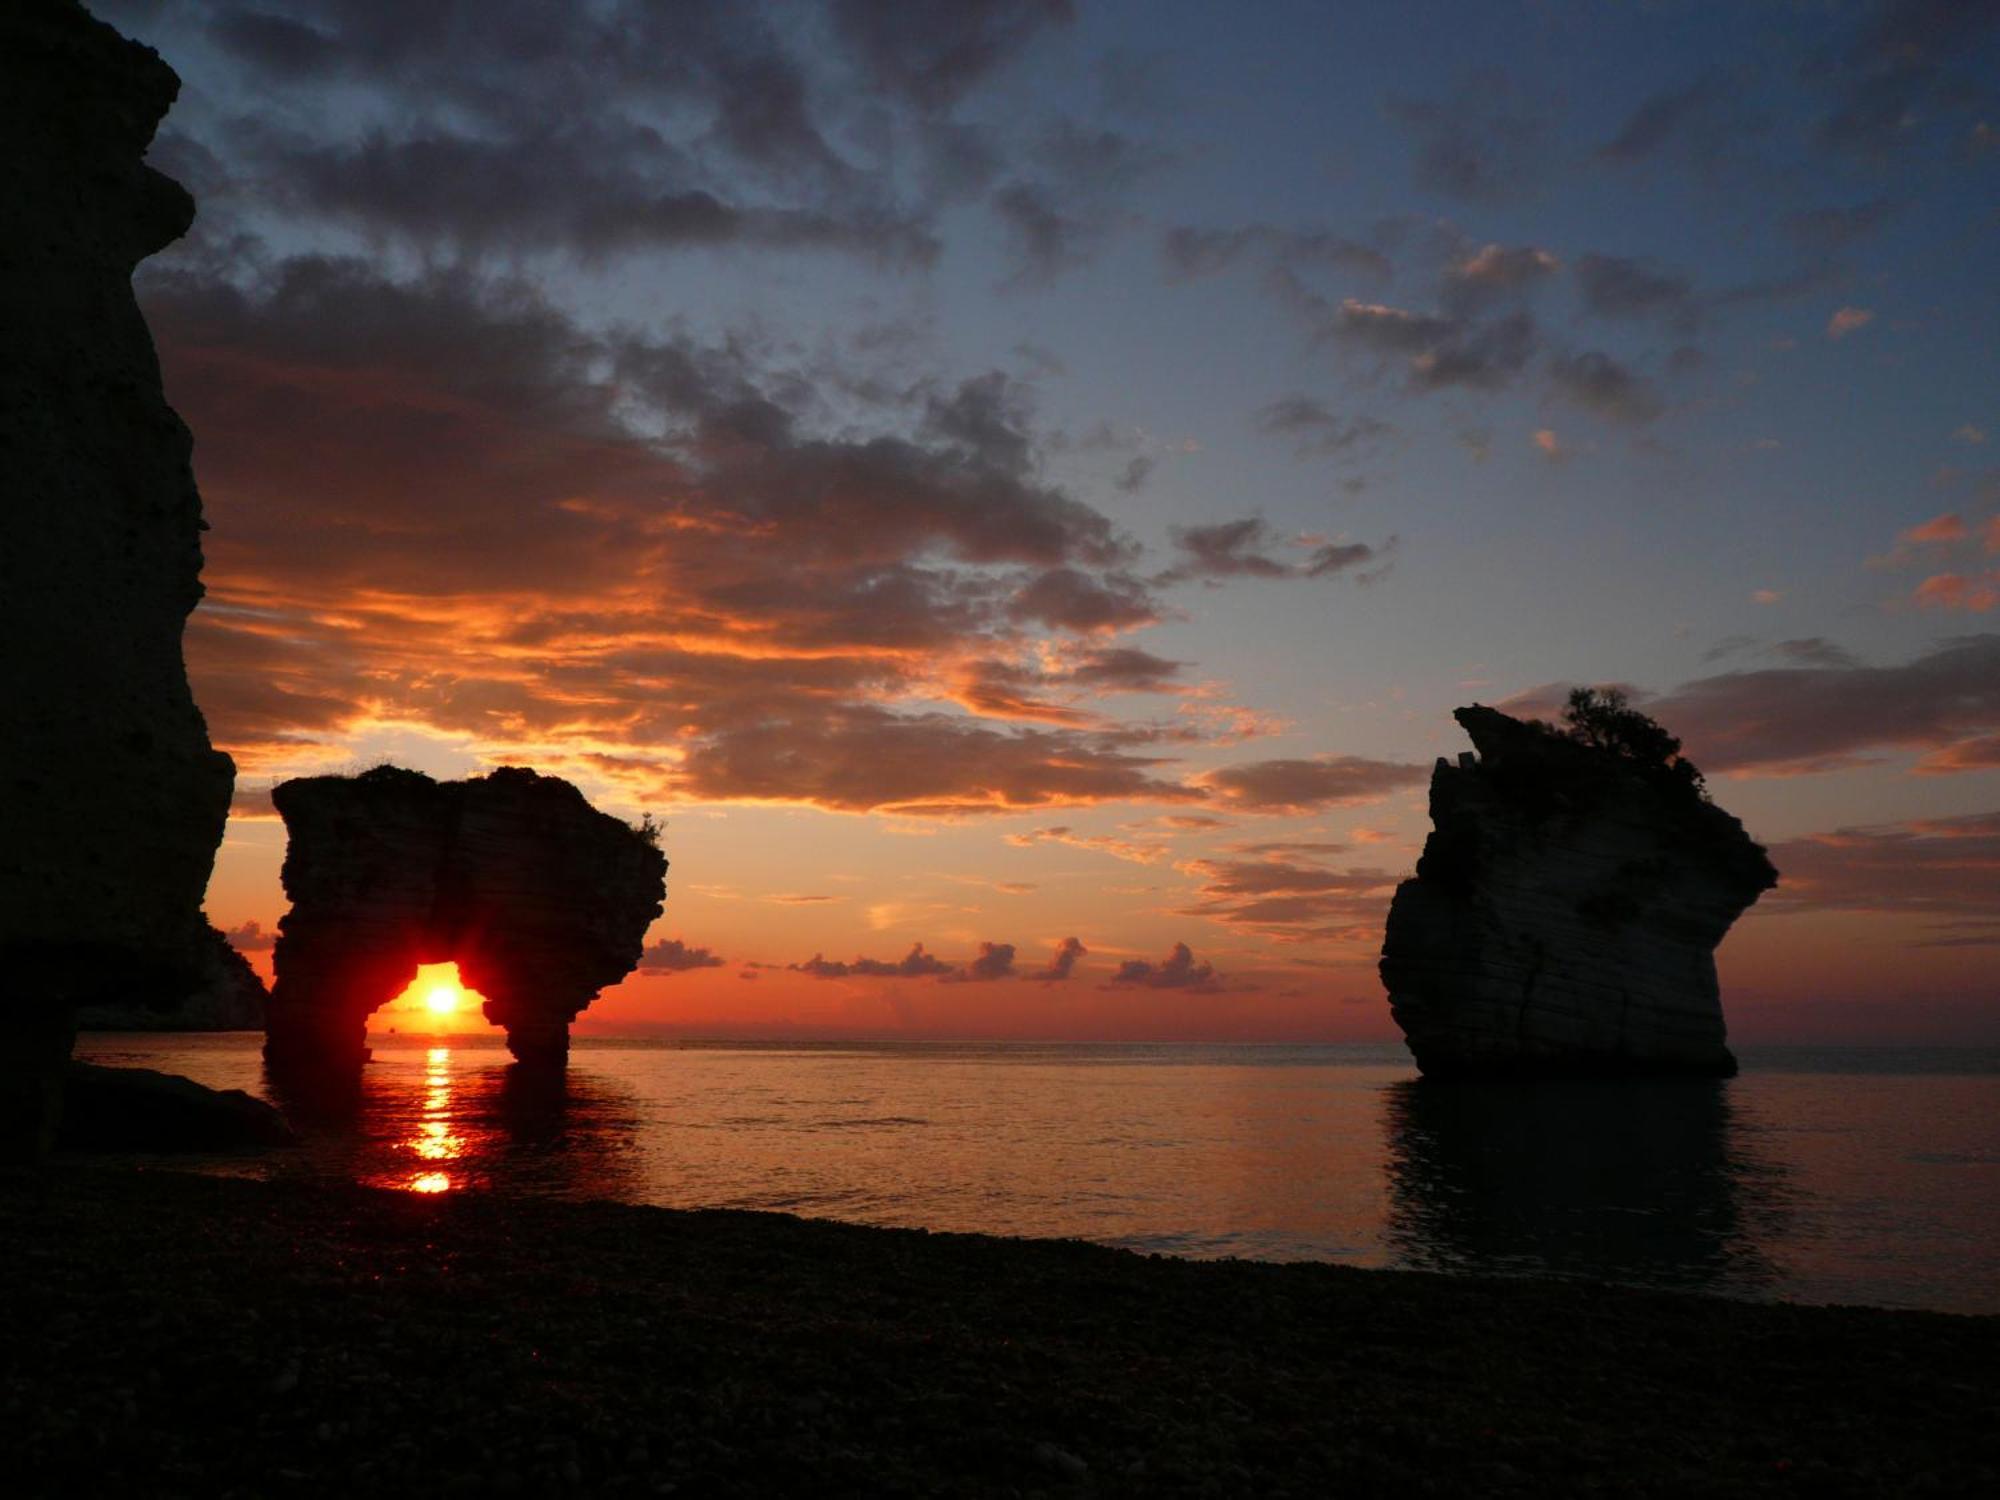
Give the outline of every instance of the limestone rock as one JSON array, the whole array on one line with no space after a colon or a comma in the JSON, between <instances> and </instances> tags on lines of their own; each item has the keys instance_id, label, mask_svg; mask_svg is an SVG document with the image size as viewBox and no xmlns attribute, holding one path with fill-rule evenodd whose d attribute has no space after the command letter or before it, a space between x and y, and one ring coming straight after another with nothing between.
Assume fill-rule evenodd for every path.
<instances>
[{"instance_id":1,"label":"limestone rock","mask_svg":"<svg viewBox=\"0 0 2000 1500\"><path fill-rule=\"evenodd\" d=\"M70 1036L69 1007L94 997L178 983L197 955L201 903L229 800L233 767L212 747L189 689L180 647L185 619L199 598L201 510L190 463L191 435L165 402L157 358L130 284L135 264L187 231L194 211L188 193L142 161L179 81L157 55L91 18L75 0L10 0L0 7L0 312L0 470L8 539L0 551L0 640L5 640L0 750L0 1138L45 1135Z\"/></svg>"},{"instance_id":2,"label":"limestone rock","mask_svg":"<svg viewBox=\"0 0 2000 1500\"><path fill-rule=\"evenodd\" d=\"M296 1144L297 1137L274 1107L239 1090L215 1090L178 1075L140 1068L112 1068L73 1060L69 1065L57 1146L72 1150L138 1152L201 1152Z\"/></svg>"},{"instance_id":3,"label":"limestone rock","mask_svg":"<svg viewBox=\"0 0 2000 1500\"><path fill-rule=\"evenodd\" d=\"M76 1017L79 1031L262 1031L267 997L264 983L247 960L230 943L227 937L211 925L203 944L195 984L148 995L136 995L80 1008Z\"/></svg>"},{"instance_id":4,"label":"limestone rock","mask_svg":"<svg viewBox=\"0 0 2000 1500\"><path fill-rule=\"evenodd\" d=\"M1414 878L1400 885L1389 913L1380 970L1396 1020L1425 1075L1634 1072L1732 1075L1713 954L1736 917L1776 882L1776 872L1736 819L1706 800L1691 783L1570 740L1545 727L1476 705L1454 713L1479 752L1437 762L1429 792L1433 825Z\"/></svg>"},{"instance_id":5,"label":"limestone rock","mask_svg":"<svg viewBox=\"0 0 2000 1500\"><path fill-rule=\"evenodd\" d=\"M293 906L280 923L265 1052L276 1068L345 1069L364 1061L366 1016L406 987L419 965L455 960L465 983L486 996L485 1017L506 1029L509 1047L522 1061L559 1061L567 1054L569 1022L605 987L628 974L642 957L644 932L661 911L666 860L648 836L593 808L570 783L523 768L503 768L483 777L442 784L414 771L384 766L358 776L305 778L278 784L272 798L290 833L282 880Z\"/></svg>"}]
</instances>

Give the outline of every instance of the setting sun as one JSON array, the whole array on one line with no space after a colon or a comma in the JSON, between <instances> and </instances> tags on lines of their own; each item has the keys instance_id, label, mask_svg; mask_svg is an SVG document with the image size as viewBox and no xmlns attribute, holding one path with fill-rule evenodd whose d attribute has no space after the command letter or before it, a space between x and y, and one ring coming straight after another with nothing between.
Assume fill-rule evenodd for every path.
<instances>
[{"instance_id":1,"label":"setting sun","mask_svg":"<svg viewBox=\"0 0 2000 1500\"><path fill-rule=\"evenodd\" d=\"M421 965L407 986L385 1008L385 1023L435 1034L482 1029L484 996L465 985L455 962ZM392 1017L401 1017L400 1024Z\"/></svg>"}]
</instances>

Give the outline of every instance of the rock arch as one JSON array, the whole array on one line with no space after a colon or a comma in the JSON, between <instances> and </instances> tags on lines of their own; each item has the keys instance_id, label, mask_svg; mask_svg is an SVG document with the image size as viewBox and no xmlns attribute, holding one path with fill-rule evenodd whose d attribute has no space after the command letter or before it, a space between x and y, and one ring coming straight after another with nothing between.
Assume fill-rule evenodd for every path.
<instances>
[{"instance_id":1,"label":"rock arch","mask_svg":"<svg viewBox=\"0 0 2000 1500\"><path fill-rule=\"evenodd\" d=\"M606 987L627 975L641 958L645 929L661 914L667 863L652 835L596 810L571 783L524 768L503 768L483 777L442 783L413 770L384 765L355 777L323 776L282 782L271 794L290 836L282 877L292 908L279 924L265 1054L275 1072L342 1073L366 1061L366 1018L405 988L420 965L453 961L466 985L486 996L485 1017L505 1030L509 1048L522 1062L560 1065L567 1056L570 1022Z\"/></svg>"}]
</instances>

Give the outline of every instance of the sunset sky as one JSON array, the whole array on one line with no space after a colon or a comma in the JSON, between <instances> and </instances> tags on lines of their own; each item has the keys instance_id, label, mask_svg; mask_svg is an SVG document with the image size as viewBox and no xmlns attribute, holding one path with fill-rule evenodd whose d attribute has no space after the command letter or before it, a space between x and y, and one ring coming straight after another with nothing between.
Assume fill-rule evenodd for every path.
<instances>
[{"instance_id":1,"label":"sunset sky","mask_svg":"<svg viewBox=\"0 0 2000 1500\"><path fill-rule=\"evenodd\" d=\"M646 967L591 1008L584 1029L656 1024L698 1032L1359 1040L1395 1037L1374 969L1386 899L1421 847L1430 762L1465 746L1448 713L1466 702L1551 704L1568 683L1622 683L1676 734L1785 877L1722 948L1725 1008L1740 1040L2000 1041L2000 3L1175 4L1002 0L549 5L541 0L91 0L97 13L160 50L185 81L152 158L199 198L196 230L137 278L205 495L208 594L186 636L197 699L240 774L208 909L260 962L283 903L273 781L389 759L448 776L512 761L571 778L608 811L661 818L673 871Z\"/></svg>"}]
</instances>

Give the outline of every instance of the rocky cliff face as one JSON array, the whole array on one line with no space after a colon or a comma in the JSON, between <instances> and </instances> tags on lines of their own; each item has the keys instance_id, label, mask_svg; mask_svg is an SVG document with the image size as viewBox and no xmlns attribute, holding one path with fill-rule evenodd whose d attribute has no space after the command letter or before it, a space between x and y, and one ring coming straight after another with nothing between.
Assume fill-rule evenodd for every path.
<instances>
[{"instance_id":1,"label":"rocky cliff face","mask_svg":"<svg viewBox=\"0 0 2000 1500\"><path fill-rule=\"evenodd\" d=\"M560 1061L567 1053L569 1024L603 987L625 977L641 958L644 932L661 911L666 860L646 836L594 809L570 783L515 767L459 782L439 783L413 771L384 766L354 778L320 777L280 783L272 798L290 833L282 880L293 907L280 924L265 1049L274 1067L317 1071L350 1069L366 1058L366 1017L409 984L420 964L456 961L465 983L486 996L486 1019L506 1029L509 1047L523 1061Z\"/></svg>"},{"instance_id":2,"label":"rocky cliff face","mask_svg":"<svg viewBox=\"0 0 2000 1500\"><path fill-rule=\"evenodd\" d=\"M116 1002L96 1003L78 1009L77 1024L79 1031L262 1031L267 990L253 967L219 930L209 925L202 943L196 979L192 986L155 994L127 996Z\"/></svg>"},{"instance_id":3,"label":"rocky cliff face","mask_svg":"<svg viewBox=\"0 0 2000 1500\"><path fill-rule=\"evenodd\" d=\"M7 0L0 16L0 461L8 541L0 550L0 640L5 640L5 713L0 722L0 1113L0 1135L45 1134L70 1035L69 1007L95 996L175 984L194 960L202 930L199 911L230 795L232 765L210 746L180 655L183 623L199 597L201 511L190 465L190 434L164 401L157 357L130 287L134 265L186 231L194 211L187 193L141 160L179 82L158 56L92 19L74 0Z\"/></svg>"},{"instance_id":4,"label":"rocky cliff face","mask_svg":"<svg viewBox=\"0 0 2000 1500\"><path fill-rule=\"evenodd\" d=\"M1389 914L1380 970L1396 1019L1425 1075L1624 1072L1733 1074L1712 954L1735 919L1776 881L1776 872L1736 819L1702 798L1689 782L1573 742L1553 731L1477 705L1454 713L1478 751L1436 765L1429 793L1433 830L1413 878L1400 885Z\"/></svg>"}]
</instances>

